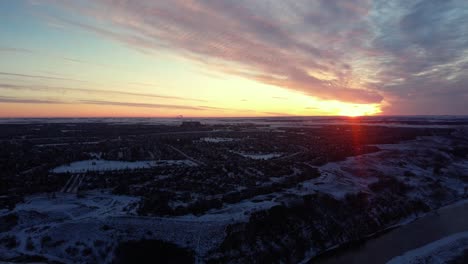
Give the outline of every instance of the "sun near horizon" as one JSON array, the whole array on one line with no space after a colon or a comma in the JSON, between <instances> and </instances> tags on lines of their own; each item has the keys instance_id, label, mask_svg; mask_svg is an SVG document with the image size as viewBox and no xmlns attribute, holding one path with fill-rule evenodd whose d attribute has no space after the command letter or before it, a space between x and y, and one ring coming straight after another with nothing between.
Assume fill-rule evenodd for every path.
<instances>
[{"instance_id":1,"label":"sun near horizon","mask_svg":"<svg viewBox=\"0 0 468 264\"><path fill-rule=\"evenodd\" d=\"M38 104L8 103L0 104L0 118L82 118L117 117L129 118L133 117L152 118L173 118L182 116L189 118L201 118L238 117L284 116L344 116L353 117L379 115L381 112L379 105L348 104L334 101L324 101L318 103L314 112L309 111L295 112L288 112L288 108L294 110L294 106L284 105L284 112L274 112L274 107L270 112L258 110L246 111L242 109L235 109L222 111L178 110L162 110L151 106L145 107L120 106L85 104Z\"/></svg>"}]
</instances>

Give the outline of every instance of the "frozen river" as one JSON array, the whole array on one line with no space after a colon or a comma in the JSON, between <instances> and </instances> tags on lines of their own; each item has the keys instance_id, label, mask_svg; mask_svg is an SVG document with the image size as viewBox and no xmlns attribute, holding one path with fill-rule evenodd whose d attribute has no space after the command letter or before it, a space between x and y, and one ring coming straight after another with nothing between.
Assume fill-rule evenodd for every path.
<instances>
[{"instance_id":1,"label":"frozen river","mask_svg":"<svg viewBox=\"0 0 468 264\"><path fill-rule=\"evenodd\" d=\"M451 235L457 233L468 231L468 200L467 200L440 209L436 212L430 213L408 224L366 241L360 245L334 251L330 256L323 256L322 258L313 260L309 263L332 264L345 263L349 264L358 263L385 263L389 261L393 258L403 254L408 251L421 247L427 244Z\"/></svg>"}]
</instances>

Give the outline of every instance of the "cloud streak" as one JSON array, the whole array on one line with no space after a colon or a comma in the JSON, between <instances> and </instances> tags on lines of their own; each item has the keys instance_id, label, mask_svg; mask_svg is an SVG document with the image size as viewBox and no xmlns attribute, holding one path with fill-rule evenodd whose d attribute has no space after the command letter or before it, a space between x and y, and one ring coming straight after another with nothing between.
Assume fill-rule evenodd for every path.
<instances>
[{"instance_id":1,"label":"cloud streak","mask_svg":"<svg viewBox=\"0 0 468 264\"><path fill-rule=\"evenodd\" d=\"M0 52L8 52L25 53L32 53L32 51L28 49L19 48L9 47L0 46Z\"/></svg>"},{"instance_id":2,"label":"cloud streak","mask_svg":"<svg viewBox=\"0 0 468 264\"><path fill-rule=\"evenodd\" d=\"M77 102L82 104L103 105L118 106L133 107L152 108L163 109L167 109L188 110L194 110L199 111L208 110L202 107L188 106L179 105L165 104L142 103L123 102L113 101L89 100L80 100Z\"/></svg>"},{"instance_id":3,"label":"cloud streak","mask_svg":"<svg viewBox=\"0 0 468 264\"><path fill-rule=\"evenodd\" d=\"M147 93L139 93L122 91L108 90L92 89L80 88L58 87L51 86L29 85L20 85L8 83L0 83L0 89L21 90L40 91L55 92L59 93L68 92L73 92L90 93L108 97L111 96L127 96L142 97L158 99L169 99L187 101L202 102L206 102L206 100L184 97L173 96L153 94Z\"/></svg>"},{"instance_id":4,"label":"cloud streak","mask_svg":"<svg viewBox=\"0 0 468 264\"><path fill-rule=\"evenodd\" d=\"M59 77L40 75L24 74L18 73L4 72L0 72L0 76L18 77L25 78L39 79L54 80L69 81L82 82L86 82L88 81L69 78Z\"/></svg>"},{"instance_id":5,"label":"cloud streak","mask_svg":"<svg viewBox=\"0 0 468 264\"><path fill-rule=\"evenodd\" d=\"M11 103L30 104L62 104L67 103L63 101L44 99L40 99L24 98L10 97L4 96L0 96L0 103Z\"/></svg>"},{"instance_id":6,"label":"cloud streak","mask_svg":"<svg viewBox=\"0 0 468 264\"><path fill-rule=\"evenodd\" d=\"M56 99L48 99L26 98L16 97L0 96L0 103L32 104L77 104L100 105L112 106L131 107L147 108L164 109L172 109L184 111L190 110L201 111L206 111L214 109L220 111L225 111L230 109L201 106L190 106L170 104L141 103L125 102L118 101L96 100L82 100L68 101Z\"/></svg>"}]
</instances>

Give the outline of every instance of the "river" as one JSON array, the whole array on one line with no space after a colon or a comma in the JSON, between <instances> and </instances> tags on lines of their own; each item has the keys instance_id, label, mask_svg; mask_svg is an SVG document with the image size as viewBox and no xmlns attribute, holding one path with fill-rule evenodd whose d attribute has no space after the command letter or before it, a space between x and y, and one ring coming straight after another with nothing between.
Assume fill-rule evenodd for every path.
<instances>
[{"instance_id":1,"label":"river","mask_svg":"<svg viewBox=\"0 0 468 264\"><path fill-rule=\"evenodd\" d=\"M410 223L394 229L377 237L371 238L358 245L335 250L323 256L316 259L312 259L309 263L332 264L340 264L344 263L349 264L376 263L385 263L395 257L403 254L408 251L422 246L450 235L461 232L468 231L468 199L460 202L441 208L434 212L429 213L422 217Z\"/></svg>"}]
</instances>

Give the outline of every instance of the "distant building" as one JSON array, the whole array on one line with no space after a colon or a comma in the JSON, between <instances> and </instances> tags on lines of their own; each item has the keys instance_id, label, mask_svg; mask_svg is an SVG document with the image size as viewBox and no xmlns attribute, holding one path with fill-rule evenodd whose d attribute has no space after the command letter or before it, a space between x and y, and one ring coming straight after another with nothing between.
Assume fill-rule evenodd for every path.
<instances>
[{"instance_id":1,"label":"distant building","mask_svg":"<svg viewBox=\"0 0 468 264\"><path fill-rule=\"evenodd\" d=\"M183 121L181 125L181 127L192 128L196 127L200 127L202 126L201 122L197 121Z\"/></svg>"}]
</instances>

